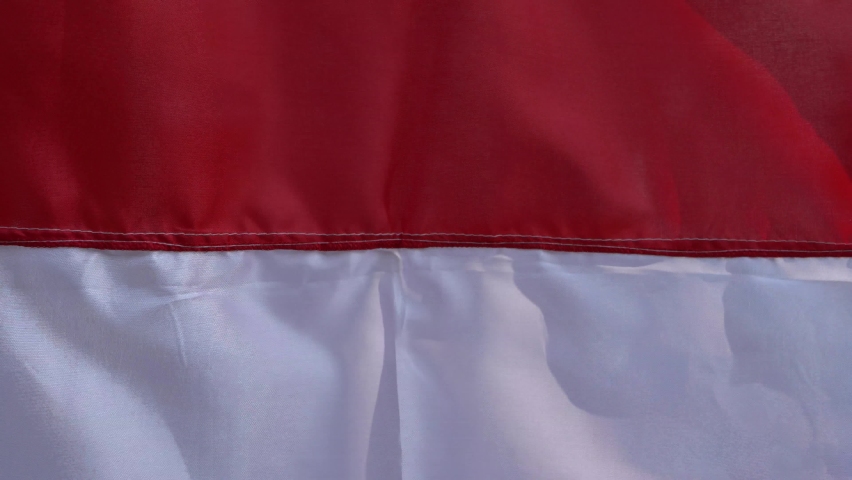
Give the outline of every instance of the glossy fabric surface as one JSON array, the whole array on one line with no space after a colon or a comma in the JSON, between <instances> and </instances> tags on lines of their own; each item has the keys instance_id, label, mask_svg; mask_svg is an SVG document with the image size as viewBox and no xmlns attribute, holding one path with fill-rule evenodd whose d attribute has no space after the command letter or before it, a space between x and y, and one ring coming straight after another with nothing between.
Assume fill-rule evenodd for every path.
<instances>
[{"instance_id":1,"label":"glossy fabric surface","mask_svg":"<svg viewBox=\"0 0 852 480\"><path fill-rule=\"evenodd\" d=\"M803 0L311 0L114 0L105 4L82 0L3 0L0 11L0 243L152 250L279 248L342 250L388 247L483 246L674 255L761 256L852 255L852 5L849 1Z\"/></svg>"},{"instance_id":2,"label":"glossy fabric surface","mask_svg":"<svg viewBox=\"0 0 852 480\"><path fill-rule=\"evenodd\" d=\"M696 259L484 249L381 250L361 252L130 252L2 247L0 251L0 467L2 479L205 479L254 480L277 479L466 480L531 479L845 479L852 473L852 391L852 266L849 259Z\"/></svg>"}]
</instances>

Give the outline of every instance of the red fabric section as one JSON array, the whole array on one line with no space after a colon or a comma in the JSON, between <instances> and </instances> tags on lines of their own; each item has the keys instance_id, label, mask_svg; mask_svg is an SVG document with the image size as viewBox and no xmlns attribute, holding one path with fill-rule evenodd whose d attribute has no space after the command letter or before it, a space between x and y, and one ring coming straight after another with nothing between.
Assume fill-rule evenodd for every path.
<instances>
[{"instance_id":1,"label":"red fabric section","mask_svg":"<svg viewBox=\"0 0 852 480\"><path fill-rule=\"evenodd\" d=\"M385 247L494 246L695 255L828 255L852 252L852 5L804 0L537 0L407 0L256 0L90 1L6 0L0 4L0 242L26 245L156 249L265 248L343 249Z\"/></svg>"}]
</instances>

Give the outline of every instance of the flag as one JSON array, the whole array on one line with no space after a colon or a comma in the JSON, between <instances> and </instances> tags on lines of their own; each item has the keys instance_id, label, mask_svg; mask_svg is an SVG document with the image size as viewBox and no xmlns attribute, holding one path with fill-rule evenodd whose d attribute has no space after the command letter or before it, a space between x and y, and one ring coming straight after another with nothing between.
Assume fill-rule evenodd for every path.
<instances>
[{"instance_id":1,"label":"flag","mask_svg":"<svg viewBox=\"0 0 852 480\"><path fill-rule=\"evenodd\" d=\"M391 480L504 479L852 479L852 76L852 3L808 0L433 0L279 0L69 1L5 0L0 6L0 479L350 479Z\"/></svg>"}]
</instances>

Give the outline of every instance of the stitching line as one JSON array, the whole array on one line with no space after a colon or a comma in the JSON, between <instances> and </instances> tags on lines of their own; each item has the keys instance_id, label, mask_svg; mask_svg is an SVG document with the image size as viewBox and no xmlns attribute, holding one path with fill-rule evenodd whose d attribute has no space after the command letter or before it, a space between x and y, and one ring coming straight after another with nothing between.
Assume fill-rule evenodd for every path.
<instances>
[{"instance_id":1,"label":"stitching line","mask_svg":"<svg viewBox=\"0 0 852 480\"><path fill-rule=\"evenodd\" d=\"M599 248L652 252L681 253L705 253L763 252L796 253L851 253L852 249L832 250L802 250L780 249L735 249L713 250L683 250L659 249L619 246L595 245L548 242L524 242L510 241L497 243L485 242L462 242L431 240L416 240L416 242L450 245L494 246L505 245L551 245L584 248L592 247ZM270 244L240 244L205 246L189 246L173 243L137 240L40 240L0 241L0 244L8 244L17 245L25 243L117 243L132 243L151 244L182 248L186 250L205 249L224 249L254 247L277 247L334 244L370 243L393 241L391 239L375 239L373 240L334 241Z\"/></svg>"},{"instance_id":2,"label":"stitching line","mask_svg":"<svg viewBox=\"0 0 852 480\"><path fill-rule=\"evenodd\" d=\"M346 237L369 236L400 237L417 237L440 236L488 238L536 238L552 240L614 242L667 241L718 241L760 243L793 243L852 246L852 243L809 240L790 240L768 239L764 240L750 239L720 238L622 238L618 239L600 238L565 237L521 234L479 234L457 233L326 233L292 232L193 233L181 232L116 232L70 229L27 227L14 227L0 226L0 230L62 232L122 236L162 235L169 236L193 236L204 237L227 236L288 236ZM311 243L291 243L288 245L303 245L329 243L330 242L315 242ZM140 242L166 245L183 246L183 245L149 241ZM246 246L261 246L247 243ZM351 243L356 241L354 240L340 243ZM267 244L271 246L283 244ZM384 238L376 241L386 241Z\"/></svg>"}]
</instances>

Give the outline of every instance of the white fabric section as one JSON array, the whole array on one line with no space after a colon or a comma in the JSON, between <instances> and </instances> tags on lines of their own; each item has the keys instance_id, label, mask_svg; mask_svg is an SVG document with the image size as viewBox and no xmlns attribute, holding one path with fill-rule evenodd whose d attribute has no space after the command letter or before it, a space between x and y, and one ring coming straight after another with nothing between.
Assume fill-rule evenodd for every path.
<instances>
[{"instance_id":1,"label":"white fabric section","mask_svg":"<svg viewBox=\"0 0 852 480\"><path fill-rule=\"evenodd\" d=\"M0 479L16 479L383 480L620 479L852 479L852 263L847 259L698 259L486 249L440 249L327 253L272 251L183 253L1 247L0 252Z\"/></svg>"}]
</instances>

